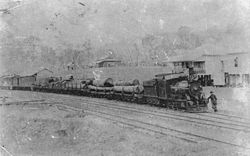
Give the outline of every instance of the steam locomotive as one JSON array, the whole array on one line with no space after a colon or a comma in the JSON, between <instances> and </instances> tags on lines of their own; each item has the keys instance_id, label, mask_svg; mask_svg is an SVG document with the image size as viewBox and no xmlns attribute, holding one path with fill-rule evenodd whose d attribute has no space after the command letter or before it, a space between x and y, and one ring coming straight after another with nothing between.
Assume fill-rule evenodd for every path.
<instances>
[{"instance_id":1,"label":"steam locomotive","mask_svg":"<svg viewBox=\"0 0 250 156\"><path fill-rule=\"evenodd\" d=\"M115 82L110 78L99 80L89 79L82 81L74 80L73 76L66 80L59 80L55 78L47 78L46 81L48 83L39 84L35 83L29 87L22 87L22 83L16 86L9 87L15 89L36 91L45 92L49 92L65 94L69 94L103 98L112 99L137 103L142 104L147 104L176 110L180 110L188 112L206 112L208 108L207 107L208 100L206 99L204 94L202 90L201 83L197 80L190 78L190 76L184 73L169 73L156 75L155 74L155 78L144 82L141 85L138 80L127 82L121 81Z\"/></svg>"},{"instance_id":2,"label":"steam locomotive","mask_svg":"<svg viewBox=\"0 0 250 156\"><path fill-rule=\"evenodd\" d=\"M201 84L198 80L192 80L187 76L183 73L174 74L170 73L168 74L164 74L156 75L156 78L148 81L143 82L144 91L143 96L144 100L149 104L158 105L172 109L179 110L184 110L190 112L205 112L207 109L207 104L208 102L202 89Z\"/></svg>"}]
</instances>

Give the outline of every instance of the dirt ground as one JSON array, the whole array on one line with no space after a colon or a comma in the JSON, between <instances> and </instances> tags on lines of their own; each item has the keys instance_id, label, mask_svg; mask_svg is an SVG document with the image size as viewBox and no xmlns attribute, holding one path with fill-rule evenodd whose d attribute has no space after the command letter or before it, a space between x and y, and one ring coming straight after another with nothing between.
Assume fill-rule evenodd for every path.
<instances>
[{"instance_id":1,"label":"dirt ground","mask_svg":"<svg viewBox=\"0 0 250 156\"><path fill-rule=\"evenodd\" d=\"M165 155L191 156L196 155L250 155L246 150L224 146L217 147L216 145L210 142L201 142L197 144L188 143L182 140L151 133L140 131L130 127L94 116L79 109L74 110L54 105L48 101L51 95L47 95L48 99L44 99L44 96L38 96L39 93L8 91L4 91L0 90L0 97L8 96L5 102L14 103L16 105L0 106L0 154L5 156L14 155L12 156L51 155L63 156L74 155L93 155L97 156L124 155L148 155L152 156ZM235 91L231 89L221 88L205 88L205 92L212 90L216 93L220 101L218 106L220 111L226 113L244 116L250 118L249 114L248 95L249 91Z\"/></svg>"},{"instance_id":2,"label":"dirt ground","mask_svg":"<svg viewBox=\"0 0 250 156\"><path fill-rule=\"evenodd\" d=\"M219 88L211 87L206 87L205 86L204 91L207 97L210 95L209 91L214 91L214 94L217 96L218 100L218 108L220 112L227 114L235 115L243 117L248 118L250 119L250 103L249 105L250 97L250 88L231 88L217 87ZM209 103L209 107L211 111L211 103Z\"/></svg>"},{"instance_id":3,"label":"dirt ground","mask_svg":"<svg viewBox=\"0 0 250 156\"><path fill-rule=\"evenodd\" d=\"M81 112L81 113L73 111L63 110L59 110L57 107L43 104L39 106L30 105L18 106L17 105L11 106L1 106L1 126L0 130L1 136L0 140L2 148L1 155L8 155L5 149L12 154L10 155L56 155L60 156L67 155L142 155L165 155L168 153L177 153L181 155L185 155L187 147L184 142L182 148L173 140L160 139L155 136L150 135L134 131L129 128L123 128L114 123L109 122Z\"/></svg>"}]
</instances>

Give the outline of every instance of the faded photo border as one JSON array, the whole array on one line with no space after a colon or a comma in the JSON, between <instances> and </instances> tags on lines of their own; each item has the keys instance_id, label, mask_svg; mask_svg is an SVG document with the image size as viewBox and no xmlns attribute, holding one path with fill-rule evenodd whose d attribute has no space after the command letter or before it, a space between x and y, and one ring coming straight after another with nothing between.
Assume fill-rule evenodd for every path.
<instances>
[{"instance_id":1,"label":"faded photo border","mask_svg":"<svg viewBox=\"0 0 250 156\"><path fill-rule=\"evenodd\" d=\"M92 83L99 87L110 87L103 84L141 84L137 89L126 87L127 91L135 90L143 93L144 84L151 84L160 76L163 80L176 78L183 74L188 75L188 80L196 80L200 82L202 94L208 101L206 118L207 134L202 128L186 129L182 126L178 127L178 122L171 123L172 128L176 126L178 130L203 136L208 143L204 141L197 149L188 145L180 152L173 150L174 144L165 149L161 147L154 149L144 147L150 146L147 141L153 138L142 139L138 136L136 140L143 143L135 147L141 150L139 155L148 154L153 151L160 155L165 155L159 151L167 152L174 151L174 155L184 154L205 155L213 154L218 155L247 155L250 148L250 129L249 125L250 119L250 0L244 0L0 0L0 88L1 107L4 103L15 103L22 101L26 103L39 103L39 110L41 103L51 103L45 95L32 93L17 92L10 90L16 87L26 88L31 86L32 92L34 85L42 88L51 87L51 81L55 86L81 89L83 85ZM0 135L1 152L7 155L24 154L26 148L33 147L27 143L31 134L20 136L16 139L22 142L21 146L8 136L7 129L15 131L12 124L5 126L9 110L2 107L0 113L1 120L0 125ZM120 149L122 155L136 155L135 148L128 149L119 144L113 147L104 147L112 149L113 154L98 146L99 150L116 155ZM66 135L70 126L78 127L68 133L78 135L79 125L72 121L63 123L66 128L65 132L59 131L60 135ZM226 147L216 144L217 148L209 145L214 141L218 143L223 140L229 145L237 146L236 151L232 152ZM49 155L53 150L48 147L41 146L45 149L49 148L49 152L45 153L35 147L33 151L27 150L29 154L43 153L42 155ZM61 141L77 149L80 143L71 139ZM84 111L74 109L75 113L66 116L85 116ZM178 88L187 85L180 80L179 86L172 86L178 95ZM122 133L126 144L132 143L128 136ZM26 118L16 112L11 110L12 116L17 113L17 117ZM215 124L221 128L215 129L208 127ZM80 154L92 149L87 147L83 151L79 150ZM14 143L13 147L8 147L2 144ZM116 131L109 136L118 134L122 129ZM53 99L60 98L53 95L48 95ZM48 114L53 114L53 109L59 109L53 107ZM183 115L179 114L183 120L187 120ZM58 148L60 155L64 149ZM86 123L90 124L93 121L89 119ZM191 114L192 118L199 118L195 115ZM158 103L151 99L149 102ZM117 87L119 91L125 89ZM229 132L223 129L234 130ZM128 134L134 135L129 130ZM58 137L53 132L53 137ZM5 142L1 143L1 137ZM18 123L15 119L14 123ZM17 151L14 147L18 147Z\"/></svg>"}]
</instances>

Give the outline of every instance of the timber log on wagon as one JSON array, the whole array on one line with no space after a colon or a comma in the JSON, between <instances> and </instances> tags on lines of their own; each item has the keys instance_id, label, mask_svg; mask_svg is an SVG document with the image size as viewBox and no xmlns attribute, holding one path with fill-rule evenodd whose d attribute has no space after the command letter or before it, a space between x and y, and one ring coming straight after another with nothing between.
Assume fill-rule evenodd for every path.
<instances>
[{"instance_id":1,"label":"timber log on wagon","mask_svg":"<svg viewBox=\"0 0 250 156\"><path fill-rule=\"evenodd\" d=\"M109 98L111 95L113 88L113 79L111 78L107 78L105 79L93 80L92 83L89 83L88 87L90 95L94 97L100 97Z\"/></svg>"},{"instance_id":2,"label":"timber log on wagon","mask_svg":"<svg viewBox=\"0 0 250 156\"><path fill-rule=\"evenodd\" d=\"M138 101L138 98L143 95L143 86L139 85L134 85L136 86L114 86L113 96L114 98L115 99L127 101L134 102Z\"/></svg>"},{"instance_id":3,"label":"timber log on wagon","mask_svg":"<svg viewBox=\"0 0 250 156\"><path fill-rule=\"evenodd\" d=\"M139 80L137 79L133 79L135 80L126 81L118 80L120 81L115 81L114 84L116 86L135 86L140 84Z\"/></svg>"},{"instance_id":4,"label":"timber log on wagon","mask_svg":"<svg viewBox=\"0 0 250 156\"><path fill-rule=\"evenodd\" d=\"M139 80L125 81L115 81L111 78L102 79L98 80L93 79L79 80L74 79L73 76L69 76L64 79L53 77L48 78L42 83L32 82L31 86L27 88L27 83L22 84L22 81L17 81L20 83L12 83L16 81L11 80L7 81L10 87L7 88L37 91L58 93L85 96L89 96L94 97L103 98L133 102L133 103L146 104L163 107L170 109L179 110L190 112L206 112L208 100L206 99L200 82L192 79L192 74L191 76L184 73L169 73L165 74L161 74L157 75L152 80L145 81L141 84ZM19 77L15 77L15 79L19 79ZM0 83L1 84L8 84L6 83Z\"/></svg>"}]
</instances>

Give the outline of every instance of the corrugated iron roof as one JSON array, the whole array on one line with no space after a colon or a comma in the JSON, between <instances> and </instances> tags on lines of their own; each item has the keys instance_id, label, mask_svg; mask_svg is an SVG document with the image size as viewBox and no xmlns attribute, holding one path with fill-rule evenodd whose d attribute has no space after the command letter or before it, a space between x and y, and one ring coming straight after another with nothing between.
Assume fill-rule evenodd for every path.
<instances>
[{"instance_id":1,"label":"corrugated iron roof","mask_svg":"<svg viewBox=\"0 0 250 156\"><path fill-rule=\"evenodd\" d=\"M49 72L53 73L54 72L46 68L40 68L40 69L25 71L23 72L19 75L26 76L31 76L39 73L45 70L49 71Z\"/></svg>"},{"instance_id":2,"label":"corrugated iron roof","mask_svg":"<svg viewBox=\"0 0 250 156\"><path fill-rule=\"evenodd\" d=\"M196 60L202 56L203 55L192 53L187 53L189 54L181 55L180 55L169 57L167 61L163 61L166 62L188 62Z\"/></svg>"},{"instance_id":3,"label":"corrugated iron roof","mask_svg":"<svg viewBox=\"0 0 250 156\"><path fill-rule=\"evenodd\" d=\"M168 60L164 61L165 62L183 62L200 61L206 61L206 58L209 57L219 57L224 59L228 56L233 55L241 55L245 54L250 57L250 54L246 52L236 52L238 53L234 52L236 53L232 53L222 54L224 55L220 54L210 54L202 53L204 54L198 53L199 54L195 53L188 53L180 55L169 57Z\"/></svg>"},{"instance_id":4,"label":"corrugated iron roof","mask_svg":"<svg viewBox=\"0 0 250 156\"><path fill-rule=\"evenodd\" d=\"M4 75L0 77L1 78L9 78L20 77L20 75L12 74L8 75Z\"/></svg>"},{"instance_id":5,"label":"corrugated iron roof","mask_svg":"<svg viewBox=\"0 0 250 156\"><path fill-rule=\"evenodd\" d=\"M121 60L115 59L102 59L104 60L100 60L96 61L96 64L98 64L102 62L121 62Z\"/></svg>"},{"instance_id":6,"label":"corrugated iron roof","mask_svg":"<svg viewBox=\"0 0 250 156\"><path fill-rule=\"evenodd\" d=\"M248 54L249 56L250 53L246 52L236 52L232 53L228 53L227 55L237 55Z\"/></svg>"},{"instance_id":7,"label":"corrugated iron roof","mask_svg":"<svg viewBox=\"0 0 250 156\"><path fill-rule=\"evenodd\" d=\"M97 61L109 59L115 59L110 55L106 55L108 56L104 56L97 60Z\"/></svg>"},{"instance_id":8,"label":"corrugated iron roof","mask_svg":"<svg viewBox=\"0 0 250 156\"><path fill-rule=\"evenodd\" d=\"M196 59L192 61L200 62L205 61L206 61L206 58L209 57L219 57L223 55L215 54L204 54L202 55Z\"/></svg>"}]
</instances>

